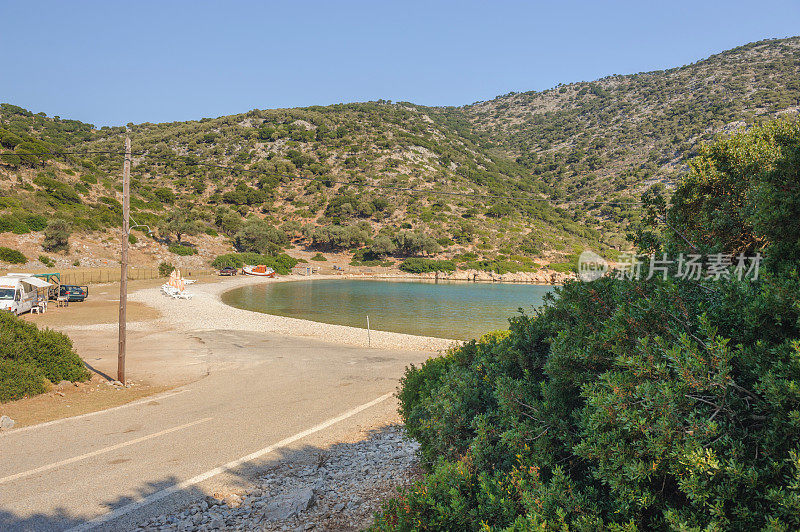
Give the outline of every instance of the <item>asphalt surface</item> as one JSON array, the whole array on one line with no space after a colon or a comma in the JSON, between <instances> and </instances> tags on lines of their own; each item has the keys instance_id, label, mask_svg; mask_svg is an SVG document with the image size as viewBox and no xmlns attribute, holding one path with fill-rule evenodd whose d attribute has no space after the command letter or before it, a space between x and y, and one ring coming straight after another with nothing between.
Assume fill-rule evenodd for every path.
<instances>
[{"instance_id":1,"label":"asphalt surface","mask_svg":"<svg viewBox=\"0 0 800 532\"><path fill-rule=\"evenodd\" d=\"M221 494L247 486L249 478L295 452L306 452L350 437L393 417L397 402L392 396L407 364L425 361L432 353L346 347L316 340L234 331L212 331L190 335L204 346L197 354L212 369L207 377L157 396L111 410L0 433L0 530L127 530L146 519L211 493Z\"/></svg>"}]
</instances>

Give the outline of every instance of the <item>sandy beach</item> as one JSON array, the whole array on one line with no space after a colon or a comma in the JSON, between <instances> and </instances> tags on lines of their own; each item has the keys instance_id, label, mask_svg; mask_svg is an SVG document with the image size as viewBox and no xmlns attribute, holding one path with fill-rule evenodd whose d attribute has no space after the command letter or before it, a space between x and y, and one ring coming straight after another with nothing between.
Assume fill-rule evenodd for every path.
<instances>
[{"instance_id":1,"label":"sandy beach","mask_svg":"<svg viewBox=\"0 0 800 532\"><path fill-rule=\"evenodd\" d=\"M161 294L160 288L147 288L138 290L129 295L129 300L155 309L161 316L154 321L169 327L185 331L207 331L217 329L236 331L245 331L314 338L337 344L367 347L369 342L374 349L403 349L433 351L444 350L459 342L452 340L372 330L368 338L367 329L322 323L237 309L223 303L220 296L226 291L243 285L280 282L315 282L314 279L343 279L339 276L316 276L312 279L298 276L290 276L268 279L240 276L227 278L216 282L201 282L187 287L187 291L193 294L192 300L175 300Z\"/></svg>"}]
</instances>

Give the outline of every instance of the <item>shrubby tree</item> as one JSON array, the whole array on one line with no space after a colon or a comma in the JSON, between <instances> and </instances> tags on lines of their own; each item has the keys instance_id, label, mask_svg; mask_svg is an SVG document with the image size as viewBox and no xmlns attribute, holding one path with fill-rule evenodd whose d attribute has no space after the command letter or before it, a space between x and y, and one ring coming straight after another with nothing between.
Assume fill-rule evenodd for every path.
<instances>
[{"instance_id":1,"label":"shrubby tree","mask_svg":"<svg viewBox=\"0 0 800 532\"><path fill-rule=\"evenodd\" d=\"M183 236L192 236L201 232L201 225L195 213L188 208L185 204L184 206L171 210L167 215L161 227L162 232L170 235L174 235L177 243L181 244Z\"/></svg>"},{"instance_id":2,"label":"shrubby tree","mask_svg":"<svg viewBox=\"0 0 800 532\"><path fill-rule=\"evenodd\" d=\"M369 232L362 227L354 226L320 226L307 231L308 237L311 241L312 246L322 249L351 249L363 246L371 236Z\"/></svg>"},{"instance_id":3,"label":"shrubby tree","mask_svg":"<svg viewBox=\"0 0 800 532\"><path fill-rule=\"evenodd\" d=\"M269 194L264 190L251 187L243 183L239 183L234 190L224 193L222 198L225 203L236 205L245 205L249 206L256 205L263 203L269 199Z\"/></svg>"},{"instance_id":4,"label":"shrubby tree","mask_svg":"<svg viewBox=\"0 0 800 532\"><path fill-rule=\"evenodd\" d=\"M274 255L279 253L289 244L289 240L286 234L264 220L254 218L247 221L239 232L236 233L233 239L234 245L239 252L251 252L269 255Z\"/></svg>"},{"instance_id":5,"label":"shrubby tree","mask_svg":"<svg viewBox=\"0 0 800 532\"><path fill-rule=\"evenodd\" d=\"M241 229L244 223L242 217L239 213L232 211L226 207L219 207L215 214L215 225L219 228L221 232L228 236L233 236Z\"/></svg>"},{"instance_id":6,"label":"shrubby tree","mask_svg":"<svg viewBox=\"0 0 800 532\"><path fill-rule=\"evenodd\" d=\"M173 190L167 187L161 187L154 190L153 193L158 200L159 201L164 204L173 204L176 198L175 194Z\"/></svg>"},{"instance_id":7,"label":"shrubby tree","mask_svg":"<svg viewBox=\"0 0 800 532\"><path fill-rule=\"evenodd\" d=\"M69 252L69 239L71 235L71 226L66 220L60 219L55 219L48 224L44 231L44 239L41 247L46 251L51 252Z\"/></svg>"},{"instance_id":8,"label":"shrubby tree","mask_svg":"<svg viewBox=\"0 0 800 532\"><path fill-rule=\"evenodd\" d=\"M303 235L302 231L302 227L300 223L294 220L290 220L281 225L280 230L286 233L288 238L297 238Z\"/></svg>"},{"instance_id":9,"label":"shrubby tree","mask_svg":"<svg viewBox=\"0 0 800 532\"><path fill-rule=\"evenodd\" d=\"M461 244L466 244L470 243L474 240L477 233L476 227L472 224L461 220L453 230L453 240Z\"/></svg>"},{"instance_id":10,"label":"shrubby tree","mask_svg":"<svg viewBox=\"0 0 800 532\"><path fill-rule=\"evenodd\" d=\"M389 236L384 235L376 236L368 247L368 253L375 259L382 258L395 252L397 248L397 246Z\"/></svg>"},{"instance_id":11,"label":"shrubby tree","mask_svg":"<svg viewBox=\"0 0 800 532\"><path fill-rule=\"evenodd\" d=\"M485 212L486 216L496 218L500 218L511 215L515 211L511 206L503 204L494 204Z\"/></svg>"},{"instance_id":12,"label":"shrubby tree","mask_svg":"<svg viewBox=\"0 0 800 532\"><path fill-rule=\"evenodd\" d=\"M395 246L398 254L406 256L411 256L423 254L429 255L440 251L440 246L433 237L420 232L405 231L398 233L394 239Z\"/></svg>"}]
</instances>

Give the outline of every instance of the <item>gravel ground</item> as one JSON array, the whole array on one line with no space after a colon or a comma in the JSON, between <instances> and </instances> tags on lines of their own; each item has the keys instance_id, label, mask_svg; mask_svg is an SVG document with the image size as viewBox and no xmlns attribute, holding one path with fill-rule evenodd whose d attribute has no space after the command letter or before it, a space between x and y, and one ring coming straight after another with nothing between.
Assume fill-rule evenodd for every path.
<instances>
[{"instance_id":1,"label":"gravel ground","mask_svg":"<svg viewBox=\"0 0 800 532\"><path fill-rule=\"evenodd\" d=\"M416 455L417 443L404 437L402 426L390 425L374 432L367 439L353 443L339 443L323 451L308 452L283 461L254 481L254 487L237 493L216 494L172 514L158 516L137 530L191 531L218 530L266 531L305 530L347 531L363 529L371 524L382 500L396 494L396 488L412 481L418 467Z\"/></svg>"},{"instance_id":2,"label":"gravel ground","mask_svg":"<svg viewBox=\"0 0 800 532\"><path fill-rule=\"evenodd\" d=\"M157 320L184 330L239 330L315 338L334 343L361 346L368 346L367 329L328 324L237 309L222 303L220 296L223 292L242 285L269 282L314 282L306 278L289 276L276 279L257 279L250 277L236 277L212 283L200 283L187 286L187 292L194 294L192 300L177 300L164 296L158 287L139 290L129 295L129 300L140 302L157 309L163 316ZM380 331L371 331L371 347L381 349L402 349L435 351L446 350L458 341ZM319 278L343 278L332 276L318 276Z\"/></svg>"}]
</instances>

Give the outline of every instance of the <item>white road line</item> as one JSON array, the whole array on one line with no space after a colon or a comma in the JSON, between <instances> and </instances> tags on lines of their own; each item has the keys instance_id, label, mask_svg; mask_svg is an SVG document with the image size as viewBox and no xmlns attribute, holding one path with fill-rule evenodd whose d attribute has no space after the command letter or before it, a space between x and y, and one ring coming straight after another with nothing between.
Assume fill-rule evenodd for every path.
<instances>
[{"instance_id":1,"label":"white road line","mask_svg":"<svg viewBox=\"0 0 800 532\"><path fill-rule=\"evenodd\" d=\"M93 416L137 405L167 398L189 391L188 389L181 389L181 390L166 392L114 407L51 421L1 432L0 433L0 438L32 430L79 419Z\"/></svg>"},{"instance_id":2,"label":"white road line","mask_svg":"<svg viewBox=\"0 0 800 532\"><path fill-rule=\"evenodd\" d=\"M2 478L0 478L0 484L6 483L56 468L109 452L177 431L202 423L212 420L214 418L208 417L155 433L100 449L81 455L50 464Z\"/></svg>"},{"instance_id":3,"label":"white road line","mask_svg":"<svg viewBox=\"0 0 800 532\"><path fill-rule=\"evenodd\" d=\"M328 420L253 453L220 466L175 485L157 492L82 524L67 530L66 532L84 532L109 521L113 520L184 489L209 479L221 473L229 471L247 462L254 460L312 434L322 430L353 416L393 396L393 391L352 409L334 418Z\"/></svg>"}]
</instances>

